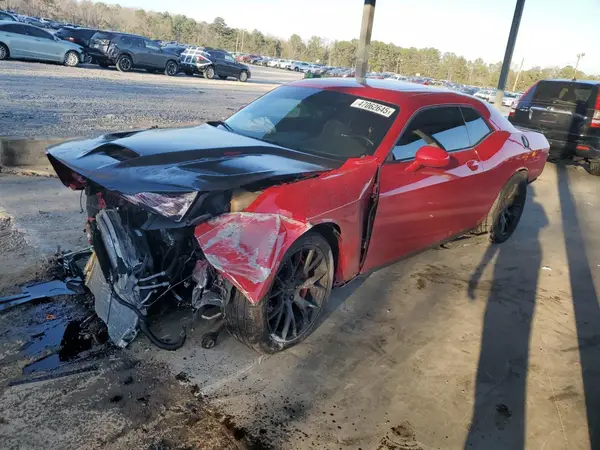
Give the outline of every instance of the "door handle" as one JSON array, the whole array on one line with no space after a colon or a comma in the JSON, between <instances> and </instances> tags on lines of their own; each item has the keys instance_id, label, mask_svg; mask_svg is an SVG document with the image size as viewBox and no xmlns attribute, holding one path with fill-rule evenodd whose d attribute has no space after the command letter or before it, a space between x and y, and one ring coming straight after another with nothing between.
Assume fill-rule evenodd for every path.
<instances>
[{"instance_id":1,"label":"door handle","mask_svg":"<svg viewBox=\"0 0 600 450\"><path fill-rule=\"evenodd\" d=\"M471 160L466 163L467 166L470 170L475 171L479 168L479 164L478 161L474 160Z\"/></svg>"}]
</instances>

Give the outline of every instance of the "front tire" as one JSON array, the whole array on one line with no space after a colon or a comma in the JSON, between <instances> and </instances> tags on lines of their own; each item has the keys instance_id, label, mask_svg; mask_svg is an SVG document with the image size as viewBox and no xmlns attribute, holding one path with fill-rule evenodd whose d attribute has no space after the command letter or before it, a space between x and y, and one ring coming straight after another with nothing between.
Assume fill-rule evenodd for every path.
<instances>
[{"instance_id":1,"label":"front tire","mask_svg":"<svg viewBox=\"0 0 600 450\"><path fill-rule=\"evenodd\" d=\"M234 290L231 300L227 306L225 316L229 330L238 340L261 353L276 353L297 344L310 335L318 323L332 290L334 271L334 263L331 248L325 239L319 234L309 232L301 237L289 248L281 262L271 287L265 297L256 304L252 304L240 291Z\"/></svg>"},{"instance_id":2,"label":"front tire","mask_svg":"<svg viewBox=\"0 0 600 450\"><path fill-rule=\"evenodd\" d=\"M493 243L502 243L509 239L515 230L519 222L526 202L527 186L527 176L525 172L518 172L510 178L498 196L484 222L480 224L477 230L477 234L489 233L489 240Z\"/></svg>"},{"instance_id":3,"label":"front tire","mask_svg":"<svg viewBox=\"0 0 600 450\"><path fill-rule=\"evenodd\" d=\"M248 79L248 75L247 71L243 70L239 73L238 77L238 81L242 82L246 82Z\"/></svg>"},{"instance_id":4,"label":"front tire","mask_svg":"<svg viewBox=\"0 0 600 450\"><path fill-rule=\"evenodd\" d=\"M174 61L168 61L165 67L165 74L168 76L176 76L179 71L179 65Z\"/></svg>"},{"instance_id":5,"label":"front tire","mask_svg":"<svg viewBox=\"0 0 600 450\"><path fill-rule=\"evenodd\" d=\"M1 44L0 42L0 60L4 60L8 59L9 56L9 52L8 48L5 44Z\"/></svg>"},{"instance_id":6,"label":"front tire","mask_svg":"<svg viewBox=\"0 0 600 450\"><path fill-rule=\"evenodd\" d=\"M215 78L216 74L215 70L213 66L208 66L204 71L204 77L211 80Z\"/></svg>"},{"instance_id":7,"label":"front tire","mask_svg":"<svg viewBox=\"0 0 600 450\"><path fill-rule=\"evenodd\" d=\"M122 72L128 72L132 70L133 66L133 62L131 58L127 55L123 55L118 58L116 65L117 69Z\"/></svg>"},{"instance_id":8,"label":"front tire","mask_svg":"<svg viewBox=\"0 0 600 450\"><path fill-rule=\"evenodd\" d=\"M65 54L64 61L64 65L70 67L75 67L79 65L80 61L79 55L74 51L69 51Z\"/></svg>"}]
</instances>

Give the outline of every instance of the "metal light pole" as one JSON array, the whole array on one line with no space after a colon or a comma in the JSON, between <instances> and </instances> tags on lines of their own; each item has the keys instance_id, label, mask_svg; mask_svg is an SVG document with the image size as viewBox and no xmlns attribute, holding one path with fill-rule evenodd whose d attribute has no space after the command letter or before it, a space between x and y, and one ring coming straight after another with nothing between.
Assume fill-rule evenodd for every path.
<instances>
[{"instance_id":1,"label":"metal light pole","mask_svg":"<svg viewBox=\"0 0 600 450\"><path fill-rule=\"evenodd\" d=\"M516 90L519 78L521 74L524 62L524 57L523 57L518 71L513 85L513 92L516 92Z\"/></svg>"},{"instance_id":2,"label":"metal light pole","mask_svg":"<svg viewBox=\"0 0 600 450\"><path fill-rule=\"evenodd\" d=\"M364 0L363 16L362 20L361 31L357 52L356 71L356 77L362 83L365 79L368 68L368 62L373 24L376 0Z\"/></svg>"},{"instance_id":3,"label":"metal light pole","mask_svg":"<svg viewBox=\"0 0 600 450\"><path fill-rule=\"evenodd\" d=\"M495 105L500 108L504 95L504 91L509 71L517 36L525 1L526 0L517 0L512 23L506 48L505 54L501 71L495 101Z\"/></svg>"},{"instance_id":4,"label":"metal light pole","mask_svg":"<svg viewBox=\"0 0 600 450\"><path fill-rule=\"evenodd\" d=\"M579 64L581 58L585 56L585 53L579 53L581 54L577 54L577 61L574 70L573 77L574 81L577 77L577 73Z\"/></svg>"}]
</instances>

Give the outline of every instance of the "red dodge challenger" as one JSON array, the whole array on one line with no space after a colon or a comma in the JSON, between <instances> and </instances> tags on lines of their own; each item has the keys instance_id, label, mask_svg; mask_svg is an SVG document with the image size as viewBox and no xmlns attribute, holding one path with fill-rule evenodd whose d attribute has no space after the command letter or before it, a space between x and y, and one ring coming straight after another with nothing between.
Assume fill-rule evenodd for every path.
<instances>
[{"instance_id":1,"label":"red dodge challenger","mask_svg":"<svg viewBox=\"0 0 600 450\"><path fill-rule=\"evenodd\" d=\"M181 129L158 129L108 134L95 139L65 143L48 149L48 156L63 183L73 189L84 189L87 197L87 231L95 252L87 267L86 284L95 297L97 314L107 323L111 339L120 347L129 344L140 330L161 348L176 349L184 343L185 334L170 340L158 337L149 326L171 306L188 307L216 324L212 332L206 335L202 346L212 347L218 331L225 326L240 340L261 352L276 352L300 342L313 331L334 287L406 256L469 232L488 233L492 242L501 243L510 237L518 223L525 205L527 187L543 170L550 145L541 133L517 130L494 108L470 96L397 81L369 80L364 84L350 78L302 80L275 89L225 120Z\"/></svg>"}]
</instances>

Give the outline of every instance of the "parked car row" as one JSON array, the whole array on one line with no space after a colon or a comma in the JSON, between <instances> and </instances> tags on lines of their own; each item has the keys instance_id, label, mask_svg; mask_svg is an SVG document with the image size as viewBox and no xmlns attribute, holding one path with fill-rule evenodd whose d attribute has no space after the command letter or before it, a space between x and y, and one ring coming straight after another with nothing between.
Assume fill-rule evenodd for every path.
<instances>
[{"instance_id":1,"label":"parked car row","mask_svg":"<svg viewBox=\"0 0 600 450\"><path fill-rule=\"evenodd\" d=\"M174 44L161 45L157 41L138 35L71 26L61 27L53 34L39 27L15 20L0 21L0 60L12 58L59 62L69 66L76 66L81 63L96 64L102 67L115 66L119 71L126 72L136 69L142 69L152 73L162 72L171 77L182 71L188 75L201 74L210 79L233 77L245 83L252 74L247 66L236 61L233 56L223 50L200 47L190 47Z\"/></svg>"}]
</instances>

